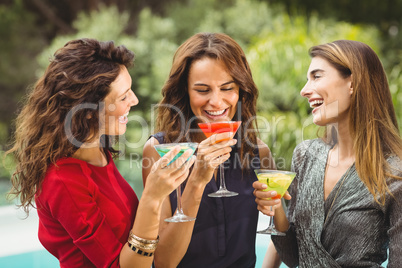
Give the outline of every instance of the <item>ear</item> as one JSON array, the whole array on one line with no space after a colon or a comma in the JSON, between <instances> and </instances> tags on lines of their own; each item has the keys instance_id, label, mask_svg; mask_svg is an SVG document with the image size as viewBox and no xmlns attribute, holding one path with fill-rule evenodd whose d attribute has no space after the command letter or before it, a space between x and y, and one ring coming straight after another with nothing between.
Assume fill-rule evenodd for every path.
<instances>
[{"instance_id":1,"label":"ear","mask_svg":"<svg viewBox=\"0 0 402 268\"><path fill-rule=\"evenodd\" d=\"M352 83L353 79L353 75L350 75L349 80L349 91L350 95L352 95L354 90L353 85L353 81Z\"/></svg>"}]
</instances>

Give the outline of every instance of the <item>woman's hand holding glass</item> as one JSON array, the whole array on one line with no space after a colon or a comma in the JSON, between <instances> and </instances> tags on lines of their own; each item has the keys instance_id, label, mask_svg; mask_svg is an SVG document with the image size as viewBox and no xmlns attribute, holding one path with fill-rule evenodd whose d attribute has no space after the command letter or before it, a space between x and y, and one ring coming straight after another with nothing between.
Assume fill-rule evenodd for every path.
<instances>
[{"instance_id":1,"label":"woman's hand holding glass","mask_svg":"<svg viewBox=\"0 0 402 268\"><path fill-rule=\"evenodd\" d=\"M215 134L204 140L199 144L197 152L197 157L192 173L192 177L194 174L197 179L197 183L203 182L206 185L211 179L213 174L217 167L224 162L229 159L232 148L230 147L237 143L237 140L232 138L234 134L229 132L225 133Z\"/></svg>"},{"instance_id":2,"label":"woman's hand holding glass","mask_svg":"<svg viewBox=\"0 0 402 268\"><path fill-rule=\"evenodd\" d=\"M176 147L166 154L153 164L151 171L148 176L146 185L144 189L143 195L146 195L162 201L184 181L188 176L190 167L194 164L195 156L192 156L187 162L187 160L194 152L190 149L189 149L173 162L169 164L180 151L180 146L176 146Z\"/></svg>"},{"instance_id":3,"label":"woman's hand holding glass","mask_svg":"<svg viewBox=\"0 0 402 268\"><path fill-rule=\"evenodd\" d=\"M275 214L275 209L283 207L282 206L281 199L272 199L278 195L279 194L275 191L261 191L266 189L267 185L256 180L253 184L254 190L254 194L256 198L255 201L257 204L257 209L265 215L270 216L274 216ZM286 192L283 197L286 201L291 199L291 197L288 192ZM273 207L272 211L271 207Z\"/></svg>"}]
</instances>

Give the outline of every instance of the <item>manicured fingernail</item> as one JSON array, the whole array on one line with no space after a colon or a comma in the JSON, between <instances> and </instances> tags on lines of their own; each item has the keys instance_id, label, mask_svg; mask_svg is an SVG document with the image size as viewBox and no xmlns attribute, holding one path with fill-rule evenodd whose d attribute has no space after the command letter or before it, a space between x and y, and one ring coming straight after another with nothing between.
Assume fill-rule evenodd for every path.
<instances>
[{"instance_id":1,"label":"manicured fingernail","mask_svg":"<svg viewBox=\"0 0 402 268\"><path fill-rule=\"evenodd\" d=\"M277 196L277 192L276 191L272 191L271 194L271 196Z\"/></svg>"}]
</instances>

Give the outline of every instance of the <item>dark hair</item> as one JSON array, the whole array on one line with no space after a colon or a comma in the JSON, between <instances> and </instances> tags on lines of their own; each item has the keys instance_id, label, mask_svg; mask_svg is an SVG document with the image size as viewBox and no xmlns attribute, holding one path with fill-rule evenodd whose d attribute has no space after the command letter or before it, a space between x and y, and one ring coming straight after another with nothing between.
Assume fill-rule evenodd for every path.
<instances>
[{"instance_id":1,"label":"dark hair","mask_svg":"<svg viewBox=\"0 0 402 268\"><path fill-rule=\"evenodd\" d=\"M367 45L361 42L346 40L339 40L331 43L315 46L311 48L309 53L311 57L320 57L328 61L345 78L352 75L353 92L351 98L349 117L351 135L354 141L354 149L356 153L356 168L360 178L365 184L376 200L380 197L381 202L385 202L385 193L389 190L386 183L386 177L400 178L392 175L387 159L390 155L398 155L402 160L402 141L398 129L398 124L386 75L380 60L374 51ZM333 128L329 127L324 135L325 141L333 145L337 142L336 132Z\"/></svg>"},{"instance_id":2,"label":"dark hair","mask_svg":"<svg viewBox=\"0 0 402 268\"><path fill-rule=\"evenodd\" d=\"M157 122L157 131L161 131L165 132L165 140L168 142L176 141L175 142L190 140L199 142L197 133L189 132L189 129L198 129L197 120L191 120L195 117L190 106L188 91L188 81L189 71L192 63L206 57L218 60L223 62L234 81L239 87L240 114L234 116L240 118L243 123L239 130L241 139L240 155L243 162L243 157L247 154L254 156L253 152L257 143L256 134L254 130L256 111L256 102L258 95L258 90L253 80L251 71L245 55L241 47L232 38L227 35L219 33L198 33L188 39L179 47L174 56L170 73L168 79L162 89L163 98L159 104ZM188 122L192 122L190 126L187 126ZM183 122L181 115L185 117ZM181 136L181 140L176 140ZM181 111L180 115L177 111ZM172 105L175 109L169 106Z\"/></svg>"},{"instance_id":3,"label":"dark hair","mask_svg":"<svg viewBox=\"0 0 402 268\"><path fill-rule=\"evenodd\" d=\"M81 145L70 141L73 139L77 141L87 141L94 137L99 131L99 112L102 108L100 104L110 92L110 85L119 74L122 66L128 67L132 65L134 57L133 53L123 46L115 46L113 41L103 42L92 39L79 39L70 41L55 52L54 56L44 74L37 82L28 97L27 102L16 120L16 129L13 146L7 153L14 153L16 161L16 170L12 176L13 189L9 193L20 197L21 205L27 213L35 195L39 189L49 165L64 157L70 157ZM109 138L105 137L105 150L115 153L108 142Z\"/></svg>"}]
</instances>

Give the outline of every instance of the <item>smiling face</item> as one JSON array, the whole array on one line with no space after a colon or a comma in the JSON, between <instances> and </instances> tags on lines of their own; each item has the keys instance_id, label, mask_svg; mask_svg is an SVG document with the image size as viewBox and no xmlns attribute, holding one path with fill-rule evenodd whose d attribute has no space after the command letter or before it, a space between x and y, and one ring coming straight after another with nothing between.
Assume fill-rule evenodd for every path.
<instances>
[{"instance_id":1,"label":"smiling face","mask_svg":"<svg viewBox=\"0 0 402 268\"><path fill-rule=\"evenodd\" d=\"M105 128L104 132L108 135L121 135L125 133L126 129L126 125L128 122L128 115L131 107L138 104L138 100L135 94L131 89L132 80L130 75L126 67L122 66L120 73L115 80L110 86L111 89L109 94L105 97Z\"/></svg>"},{"instance_id":2,"label":"smiling face","mask_svg":"<svg viewBox=\"0 0 402 268\"><path fill-rule=\"evenodd\" d=\"M308 81L302 90L300 94L308 99L311 108L313 108L313 121L316 125L323 126L330 124L337 123L347 122L351 98L353 92L351 75L344 79L340 74L338 70L333 67L328 61L320 57L313 57L308 72L307 77Z\"/></svg>"},{"instance_id":3,"label":"smiling face","mask_svg":"<svg viewBox=\"0 0 402 268\"><path fill-rule=\"evenodd\" d=\"M189 71L188 84L188 91L191 109L195 116L205 122L224 121L231 121L236 112L237 104L239 98L239 87L235 82L228 72L226 66L220 61L206 57L192 63Z\"/></svg>"}]
</instances>

